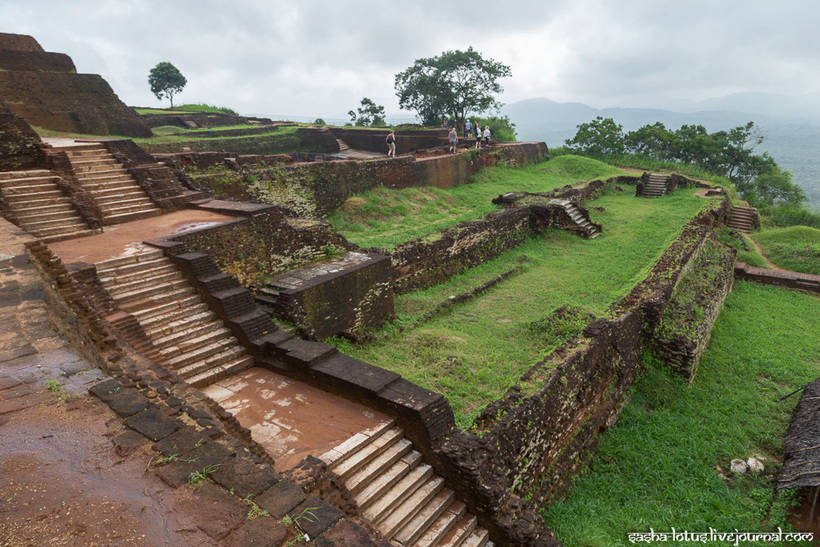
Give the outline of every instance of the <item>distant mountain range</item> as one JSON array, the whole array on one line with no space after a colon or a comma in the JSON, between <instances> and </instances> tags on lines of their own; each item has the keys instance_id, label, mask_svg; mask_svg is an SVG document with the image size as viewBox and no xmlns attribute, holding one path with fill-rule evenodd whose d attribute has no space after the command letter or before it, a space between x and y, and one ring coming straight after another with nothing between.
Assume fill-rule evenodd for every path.
<instances>
[{"instance_id":1,"label":"distant mountain range","mask_svg":"<svg viewBox=\"0 0 820 547\"><path fill-rule=\"evenodd\" d=\"M502 111L515 123L519 140L544 140L550 146L559 146L575 134L577 126L598 116L611 117L628 131L659 121L674 130L684 124L701 124L711 131L726 129L754 120L765 139L759 150L769 152L783 168L793 172L795 182L802 186L810 200L810 208L820 211L820 94L792 97L770 94L742 93L695 103L679 103L680 111L659 109L615 107L598 109L581 103L560 103L544 98L530 99L506 105Z\"/></svg>"}]
</instances>

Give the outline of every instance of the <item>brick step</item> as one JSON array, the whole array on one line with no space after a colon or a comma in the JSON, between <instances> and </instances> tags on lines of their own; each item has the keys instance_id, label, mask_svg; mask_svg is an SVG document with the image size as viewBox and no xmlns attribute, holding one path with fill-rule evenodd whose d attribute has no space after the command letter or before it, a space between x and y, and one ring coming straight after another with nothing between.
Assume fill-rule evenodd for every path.
<instances>
[{"instance_id":1,"label":"brick step","mask_svg":"<svg viewBox=\"0 0 820 547\"><path fill-rule=\"evenodd\" d=\"M439 542L439 547L459 547L473 532L476 528L477 524L477 519L474 515L468 514L461 518L453 527Z\"/></svg>"},{"instance_id":2,"label":"brick step","mask_svg":"<svg viewBox=\"0 0 820 547\"><path fill-rule=\"evenodd\" d=\"M212 321L204 321L162 336L152 337L153 344L162 351L161 353L166 354L183 353L191 349L205 345L214 341L230 335L230 332L220 320Z\"/></svg>"},{"instance_id":3,"label":"brick step","mask_svg":"<svg viewBox=\"0 0 820 547\"><path fill-rule=\"evenodd\" d=\"M153 207L153 203L148 197L142 197L138 198L133 198L125 200L121 200L102 203L100 205L104 213L111 213L118 214L126 212L134 212L143 210L146 206Z\"/></svg>"},{"instance_id":4,"label":"brick step","mask_svg":"<svg viewBox=\"0 0 820 547\"><path fill-rule=\"evenodd\" d=\"M420 486L398 506L377 523L376 527L385 539L390 539L395 535L433 499L443 488L444 480L438 476L434 476Z\"/></svg>"},{"instance_id":5,"label":"brick step","mask_svg":"<svg viewBox=\"0 0 820 547\"><path fill-rule=\"evenodd\" d=\"M104 217L104 221L108 224L115 224L134 221L159 215L162 211L158 208L152 208L139 211L113 214L106 214Z\"/></svg>"},{"instance_id":6,"label":"brick step","mask_svg":"<svg viewBox=\"0 0 820 547\"><path fill-rule=\"evenodd\" d=\"M58 235L61 235L72 232L77 232L89 230L88 226L84 223L76 222L78 223L69 223L56 225L48 227L44 227L32 228L21 223L21 227L25 230L33 233L39 237L46 237Z\"/></svg>"},{"instance_id":7,"label":"brick step","mask_svg":"<svg viewBox=\"0 0 820 547\"><path fill-rule=\"evenodd\" d=\"M25 187L33 185L54 184L60 177L58 176L49 174L49 175L36 176L17 178L0 179L0 188L6 189L10 187Z\"/></svg>"},{"instance_id":8,"label":"brick step","mask_svg":"<svg viewBox=\"0 0 820 547\"><path fill-rule=\"evenodd\" d=\"M189 314L197 314L208 309L207 305L202 302L196 294L183 300L168 302L154 308L140 311L138 318L144 329L154 329L165 323L176 321L184 317Z\"/></svg>"},{"instance_id":9,"label":"brick step","mask_svg":"<svg viewBox=\"0 0 820 547\"><path fill-rule=\"evenodd\" d=\"M431 547L439 544L444 537L449 533L466 514L466 508L465 504L459 501L454 501L442 513L427 529L417 540L415 544L416 547Z\"/></svg>"},{"instance_id":10,"label":"brick step","mask_svg":"<svg viewBox=\"0 0 820 547\"><path fill-rule=\"evenodd\" d=\"M155 260L149 260L137 263L132 263L112 268L97 269L97 273L103 283L112 282L117 282L117 279L139 274L155 270L159 268L173 268L172 263L166 257L162 257Z\"/></svg>"},{"instance_id":11,"label":"brick step","mask_svg":"<svg viewBox=\"0 0 820 547\"><path fill-rule=\"evenodd\" d=\"M46 205L32 205L29 203L24 207L20 206L20 213L29 213L34 215L41 214L46 214L70 211L74 211L73 205L68 198L63 198L54 203Z\"/></svg>"},{"instance_id":12,"label":"brick step","mask_svg":"<svg viewBox=\"0 0 820 547\"><path fill-rule=\"evenodd\" d=\"M348 491L354 496L359 493L367 487L380 476L388 472L392 466L398 462L413 450L412 443L404 438L402 438L390 446L370 462L351 475L344 483Z\"/></svg>"},{"instance_id":13,"label":"brick step","mask_svg":"<svg viewBox=\"0 0 820 547\"><path fill-rule=\"evenodd\" d=\"M164 254L161 250L157 249L155 250L151 250L128 256L112 258L101 261L95 264L98 272L123 266L157 260L158 259L164 258Z\"/></svg>"},{"instance_id":14,"label":"brick step","mask_svg":"<svg viewBox=\"0 0 820 547\"><path fill-rule=\"evenodd\" d=\"M402 458L383 473L364 486L359 493L354 496L357 505L360 510L364 510L383 495L397 483L401 480L413 469L418 466L421 461L421 455L418 451L413 450Z\"/></svg>"},{"instance_id":15,"label":"brick step","mask_svg":"<svg viewBox=\"0 0 820 547\"><path fill-rule=\"evenodd\" d=\"M62 193L55 183L51 182L47 182L45 183L33 183L29 185L15 186L10 186L2 188L2 192L4 195L25 194L41 194L45 192L52 192L56 190L62 195Z\"/></svg>"},{"instance_id":16,"label":"brick step","mask_svg":"<svg viewBox=\"0 0 820 547\"><path fill-rule=\"evenodd\" d=\"M75 215L66 219L41 220L29 221L25 219L20 219L21 226L28 230L36 230L41 233L44 230L55 229L67 226L76 227L74 226L88 227L79 215Z\"/></svg>"},{"instance_id":17,"label":"brick step","mask_svg":"<svg viewBox=\"0 0 820 547\"><path fill-rule=\"evenodd\" d=\"M89 229L65 232L42 238L43 242L50 243L94 235L99 233L99 230Z\"/></svg>"},{"instance_id":18,"label":"brick step","mask_svg":"<svg viewBox=\"0 0 820 547\"><path fill-rule=\"evenodd\" d=\"M52 172L48 170L33 169L35 170L10 171L6 171L0 172L0 181L11 179L27 178L36 177L49 176L53 176Z\"/></svg>"},{"instance_id":19,"label":"brick step","mask_svg":"<svg viewBox=\"0 0 820 547\"><path fill-rule=\"evenodd\" d=\"M488 531L482 528L479 528L472 533L462 544L462 547L484 547L485 545L489 545L489 535Z\"/></svg>"},{"instance_id":20,"label":"brick step","mask_svg":"<svg viewBox=\"0 0 820 547\"><path fill-rule=\"evenodd\" d=\"M70 158L72 166L75 171L84 171L86 172L96 167L110 168L111 165L119 165L119 163L112 157L87 158L83 157L73 157L75 158Z\"/></svg>"},{"instance_id":21,"label":"brick step","mask_svg":"<svg viewBox=\"0 0 820 547\"><path fill-rule=\"evenodd\" d=\"M115 301L122 307L130 311L135 303L139 302L152 297L170 298L176 291L188 289L194 291L184 279L178 279L167 284L136 289L130 292L123 292L113 295Z\"/></svg>"},{"instance_id":22,"label":"brick step","mask_svg":"<svg viewBox=\"0 0 820 547\"><path fill-rule=\"evenodd\" d=\"M244 361L250 360L252 362L253 358L246 353L242 347L238 346L234 346L198 361L194 363L180 368L176 370L177 374L186 379L202 374L204 372L212 370L217 367L221 367L224 369L231 368Z\"/></svg>"},{"instance_id":23,"label":"brick step","mask_svg":"<svg viewBox=\"0 0 820 547\"><path fill-rule=\"evenodd\" d=\"M387 430L378 436L374 436L371 441L362 447L349 457L339 463L332 466L331 471L338 477L344 481L346 481L358 471L367 465L382 454L394 444L404 437L401 429L394 427Z\"/></svg>"},{"instance_id":24,"label":"brick step","mask_svg":"<svg viewBox=\"0 0 820 547\"><path fill-rule=\"evenodd\" d=\"M166 289L171 282L177 280L181 280L183 275L175 269L168 271L163 271L154 273L149 270L149 272L142 272L132 279L119 282L115 280L106 284L107 291L117 300L122 295L142 289L156 288L159 289Z\"/></svg>"},{"instance_id":25,"label":"brick step","mask_svg":"<svg viewBox=\"0 0 820 547\"><path fill-rule=\"evenodd\" d=\"M206 306L202 302L197 294L194 294L193 288L189 287L191 293L169 300L164 300L160 303L150 307L143 307L137 310L130 311L140 323L146 325L150 328L154 321L163 321L167 313L184 313L190 305L193 310L193 306Z\"/></svg>"},{"instance_id":26,"label":"brick step","mask_svg":"<svg viewBox=\"0 0 820 547\"><path fill-rule=\"evenodd\" d=\"M444 488L440 491L415 514L395 535L393 539L402 545L407 546L414 545L417 539L423 535L429 528L445 511L456 499L452 490Z\"/></svg>"},{"instance_id":27,"label":"brick step","mask_svg":"<svg viewBox=\"0 0 820 547\"><path fill-rule=\"evenodd\" d=\"M124 182L135 182L129 173L123 169L119 169L109 173L96 173L92 175L79 175L77 176L79 183L85 187L91 187L95 185L103 185L107 183Z\"/></svg>"},{"instance_id":28,"label":"brick step","mask_svg":"<svg viewBox=\"0 0 820 547\"><path fill-rule=\"evenodd\" d=\"M255 365L252 357L246 357L236 362L218 366L207 371L191 377L185 378L188 383L197 388L202 388L226 377L235 375Z\"/></svg>"},{"instance_id":29,"label":"brick step","mask_svg":"<svg viewBox=\"0 0 820 547\"><path fill-rule=\"evenodd\" d=\"M78 213L73 208L69 207L67 210L63 210L43 213L36 212L32 213L31 210L26 209L22 209L15 214L20 222L31 222L65 220L72 219L81 219Z\"/></svg>"},{"instance_id":30,"label":"brick step","mask_svg":"<svg viewBox=\"0 0 820 547\"><path fill-rule=\"evenodd\" d=\"M211 356L224 351L238 344L237 340L231 336L214 341L209 344L192 349L187 352L168 359L167 360L168 365L175 369L180 369L186 366L194 363L198 361L204 360Z\"/></svg>"},{"instance_id":31,"label":"brick step","mask_svg":"<svg viewBox=\"0 0 820 547\"><path fill-rule=\"evenodd\" d=\"M189 285L177 288L166 294L152 295L147 296L141 299L130 301L124 309L139 319L144 316L143 312L152 312L157 309L164 306L179 306L179 302L192 298L199 299L194 288Z\"/></svg>"},{"instance_id":32,"label":"brick step","mask_svg":"<svg viewBox=\"0 0 820 547\"><path fill-rule=\"evenodd\" d=\"M146 333L156 344L161 343L160 341L179 332L190 331L199 325L214 322L218 322L215 318L215 314L209 310L205 310L197 313L188 313L181 315L176 319L171 321L167 319L149 329L142 325Z\"/></svg>"},{"instance_id":33,"label":"brick step","mask_svg":"<svg viewBox=\"0 0 820 547\"><path fill-rule=\"evenodd\" d=\"M68 199L59 188L47 191L43 191L34 193L22 193L4 194L5 199L10 205L19 203L34 206L42 206L57 202L64 199Z\"/></svg>"},{"instance_id":34,"label":"brick step","mask_svg":"<svg viewBox=\"0 0 820 547\"><path fill-rule=\"evenodd\" d=\"M94 171L86 171L75 173L79 181L83 184L86 182L94 182L98 179L116 176L126 176L130 177L130 175L124 167L119 165L117 166L110 166L106 169L102 169Z\"/></svg>"},{"instance_id":35,"label":"brick step","mask_svg":"<svg viewBox=\"0 0 820 547\"><path fill-rule=\"evenodd\" d=\"M121 199L130 199L142 197L147 199L147 195L141 188L130 185L129 186L118 188L108 188L91 191L98 203L104 203L112 200Z\"/></svg>"},{"instance_id":36,"label":"brick step","mask_svg":"<svg viewBox=\"0 0 820 547\"><path fill-rule=\"evenodd\" d=\"M367 520L372 523L376 523L384 519L394 509L431 478L433 474L432 468L428 464L421 463L413 469L404 477L377 499L372 502L362 513Z\"/></svg>"},{"instance_id":37,"label":"brick step","mask_svg":"<svg viewBox=\"0 0 820 547\"><path fill-rule=\"evenodd\" d=\"M70 160L80 160L101 157L105 158L112 157L108 150L104 148L97 148L91 149L80 150L72 152L66 152Z\"/></svg>"}]
</instances>

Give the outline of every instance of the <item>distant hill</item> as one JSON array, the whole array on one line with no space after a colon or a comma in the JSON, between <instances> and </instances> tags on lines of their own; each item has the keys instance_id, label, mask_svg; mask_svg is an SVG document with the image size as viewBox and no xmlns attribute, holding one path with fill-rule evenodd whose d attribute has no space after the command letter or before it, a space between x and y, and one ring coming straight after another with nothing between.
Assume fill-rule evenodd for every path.
<instances>
[{"instance_id":1,"label":"distant hill","mask_svg":"<svg viewBox=\"0 0 820 547\"><path fill-rule=\"evenodd\" d=\"M590 121L596 116L611 117L628 131L659 121L674 130L684 124L701 124L711 131L731 128L754 120L765 139L759 150L769 152L781 166L793 173L795 182L805 189L812 209L820 210L820 110L820 95L812 95L799 98L797 108L785 96L759 94L736 94L690 105L704 109L690 112L680 112L658 109L624 108L609 108L597 109L581 103L560 103L544 98L531 99L509 104L503 110L516 125L519 140L544 140L551 146L559 146L574 135L578 124ZM801 118L798 113L804 106L806 115Z\"/></svg>"}]
</instances>

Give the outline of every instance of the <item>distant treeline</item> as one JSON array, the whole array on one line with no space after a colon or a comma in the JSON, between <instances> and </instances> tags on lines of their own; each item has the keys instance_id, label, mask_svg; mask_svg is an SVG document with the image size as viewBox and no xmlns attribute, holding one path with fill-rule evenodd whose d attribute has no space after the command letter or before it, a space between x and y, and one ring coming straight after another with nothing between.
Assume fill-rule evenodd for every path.
<instances>
[{"instance_id":1,"label":"distant treeline","mask_svg":"<svg viewBox=\"0 0 820 547\"><path fill-rule=\"evenodd\" d=\"M813 214L803 208L806 196L802 188L793 182L791 172L782 170L768 153L756 154L754 148L763 142L753 122L730 129L709 133L703 125L683 125L677 130L668 129L660 122L644 126L634 131L625 133L622 126L612 119L599 116L592 121L578 125L576 135L565 141L567 151L617 162L636 163L650 167L694 167L706 173L726 178L731 182L741 198L773 217L778 225L797 224L820 225L820 215Z\"/></svg>"}]
</instances>

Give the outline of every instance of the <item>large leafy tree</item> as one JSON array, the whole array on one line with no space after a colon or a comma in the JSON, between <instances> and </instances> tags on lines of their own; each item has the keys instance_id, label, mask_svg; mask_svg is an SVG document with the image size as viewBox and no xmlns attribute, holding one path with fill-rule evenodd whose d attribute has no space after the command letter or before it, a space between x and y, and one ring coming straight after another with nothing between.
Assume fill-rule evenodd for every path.
<instances>
[{"instance_id":1,"label":"large leafy tree","mask_svg":"<svg viewBox=\"0 0 820 547\"><path fill-rule=\"evenodd\" d=\"M623 154L626 146L625 136L623 132L623 127L611 118L604 118L598 115L593 121L578 125L576 135L571 139L565 141L567 148L574 152L597 157L616 156Z\"/></svg>"},{"instance_id":2,"label":"large leafy tree","mask_svg":"<svg viewBox=\"0 0 820 547\"><path fill-rule=\"evenodd\" d=\"M470 46L466 51L457 50L444 52L436 57L417 59L412 66L395 76L395 87L401 109L416 111L424 124L435 124L444 117L449 117L455 120L457 125L461 125L466 118L467 114L484 112L502 106L495 97L504 90L499 83L500 78L512 76L509 66L491 59L485 59Z\"/></svg>"},{"instance_id":3,"label":"large leafy tree","mask_svg":"<svg viewBox=\"0 0 820 547\"><path fill-rule=\"evenodd\" d=\"M348 113L351 119L352 124L358 126L366 126L381 127L386 125L385 118L385 110L383 106L377 104L369 98L363 97L357 111L350 110Z\"/></svg>"},{"instance_id":4,"label":"large leafy tree","mask_svg":"<svg viewBox=\"0 0 820 547\"><path fill-rule=\"evenodd\" d=\"M187 83L187 80L175 66L168 62L160 62L155 67L150 70L148 80L151 92L159 99L169 98L171 107L173 108L173 96L180 93Z\"/></svg>"}]
</instances>

